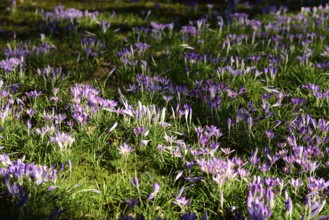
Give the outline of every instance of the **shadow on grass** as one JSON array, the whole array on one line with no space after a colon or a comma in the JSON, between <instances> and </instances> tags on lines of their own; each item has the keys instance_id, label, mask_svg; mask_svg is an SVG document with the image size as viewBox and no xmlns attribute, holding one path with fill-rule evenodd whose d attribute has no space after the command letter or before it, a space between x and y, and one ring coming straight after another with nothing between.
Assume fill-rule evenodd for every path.
<instances>
[{"instance_id":1,"label":"shadow on grass","mask_svg":"<svg viewBox=\"0 0 329 220\"><path fill-rule=\"evenodd\" d=\"M170 0L162 0L154 2L133 0L129 1L115 0L110 1L104 0L69 0L64 2L66 8L73 7L82 10L98 11L101 13L106 13L113 12L124 15L133 14L145 18L148 12L151 11L151 18L156 18L157 21L168 22L174 21L177 26L186 25L191 20L195 20L203 16L207 15L209 11L208 4L212 4L211 11L217 16L223 16L225 19L225 13L230 12L246 12L251 18L261 14L268 13L272 10L278 9L282 5L288 7L289 11L294 12L299 11L302 6L316 6L327 2L324 0L316 0L312 1L294 0L279 1L269 0L253 0L246 4L246 1L241 1L236 5L233 0L217 2L219 1L205 0L200 1L194 0L182 0L178 1ZM28 16L24 17L24 14L13 14L10 10L10 1L6 0L0 7L0 41L12 38L14 31L17 35L17 39L26 40L40 35L43 30L40 27L40 18L33 14L39 13L43 10L50 11L56 6L61 4L62 2L57 0L53 1L36 0L32 2L28 0L17 1L17 5L18 9L28 13ZM121 31L128 31L137 24L132 21L130 23L114 24L112 27L121 29Z\"/></svg>"}]
</instances>

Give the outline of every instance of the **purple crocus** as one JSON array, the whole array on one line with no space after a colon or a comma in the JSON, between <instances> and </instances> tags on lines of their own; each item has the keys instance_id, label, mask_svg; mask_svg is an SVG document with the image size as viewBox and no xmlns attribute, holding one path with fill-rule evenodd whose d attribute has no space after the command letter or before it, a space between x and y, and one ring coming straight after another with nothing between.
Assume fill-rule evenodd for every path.
<instances>
[{"instance_id":1,"label":"purple crocus","mask_svg":"<svg viewBox=\"0 0 329 220\"><path fill-rule=\"evenodd\" d=\"M135 43L134 46L141 52L147 51L145 50L150 47L149 46L147 43L139 42L141 43Z\"/></svg>"},{"instance_id":2,"label":"purple crocus","mask_svg":"<svg viewBox=\"0 0 329 220\"><path fill-rule=\"evenodd\" d=\"M190 204L190 200L185 197L181 196L180 197L176 197L176 200L172 203L179 205L177 206L183 207L188 206Z\"/></svg>"},{"instance_id":3,"label":"purple crocus","mask_svg":"<svg viewBox=\"0 0 329 220\"><path fill-rule=\"evenodd\" d=\"M23 63L23 61L17 58L11 58L7 59L0 61L0 69L3 69L4 71L10 73L8 72L13 72L16 68L19 65Z\"/></svg>"},{"instance_id":4,"label":"purple crocus","mask_svg":"<svg viewBox=\"0 0 329 220\"><path fill-rule=\"evenodd\" d=\"M132 210L135 206L135 204L136 206L139 202L138 198L133 198L135 199L129 199L125 200L125 202Z\"/></svg>"},{"instance_id":5,"label":"purple crocus","mask_svg":"<svg viewBox=\"0 0 329 220\"><path fill-rule=\"evenodd\" d=\"M193 220L197 219L197 217L195 213L191 213L190 209L186 214L182 214L181 217L182 220Z\"/></svg>"},{"instance_id":6,"label":"purple crocus","mask_svg":"<svg viewBox=\"0 0 329 220\"><path fill-rule=\"evenodd\" d=\"M47 220L52 220L56 215L57 217L62 214L65 210L62 210L61 208L57 208L53 210L47 218Z\"/></svg>"},{"instance_id":7,"label":"purple crocus","mask_svg":"<svg viewBox=\"0 0 329 220\"><path fill-rule=\"evenodd\" d=\"M290 199L289 195L287 191L285 191L285 200L286 214L291 218L293 206L291 198Z\"/></svg>"},{"instance_id":8,"label":"purple crocus","mask_svg":"<svg viewBox=\"0 0 329 220\"><path fill-rule=\"evenodd\" d=\"M43 183L43 182L47 182L49 181L50 171L52 170L48 170L48 167L44 166L37 166L33 169L32 173L32 176L35 180L36 181L36 185L39 185Z\"/></svg>"},{"instance_id":9,"label":"purple crocus","mask_svg":"<svg viewBox=\"0 0 329 220\"><path fill-rule=\"evenodd\" d=\"M258 165L256 164L260 163L260 159L261 158L257 157L258 149L257 147L255 151L253 154L249 159L250 163L253 165Z\"/></svg>"},{"instance_id":10,"label":"purple crocus","mask_svg":"<svg viewBox=\"0 0 329 220\"><path fill-rule=\"evenodd\" d=\"M47 190L50 191L52 191L58 187L56 186L52 185L54 186L49 186Z\"/></svg>"},{"instance_id":11,"label":"purple crocus","mask_svg":"<svg viewBox=\"0 0 329 220\"><path fill-rule=\"evenodd\" d=\"M177 196L176 197L175 201L173 203L181 207L184 207L189 205L190 204L190 200L183 196L182 195L184 191L184 186L182 186L179 191Z\"/></svg>"},{"instance_id":12,"label":"purple crocus","mask_svg":"<svg viewBox=\"0 0 329 220\"><path fill-rule=\"evenodd\" d=\"M160 189L160 184L158 183L154 183L153 188L153 192L148 196L148 200L152 200L158 193Z\"/></svg>"},{"instance_id":13,"label":"purple crocus","mask_svg":"<svg viewBox=\"0 0 329 220\"><path fill-rule=\"evenodd\" d=\"M121 148L118 148L119 152L119 154L121 154L125 156L128 156L134 149L130 146L128 144L124 143L124 144L119 147Z\"/></svg>"},{"instance_id":14,"label":"purple crocus","mask_svg":"<svg viewBox=\"0 0 329 220\"><path fill-rule=\"evenodd\" d=\"M266 130L265 133L267 138L270 140L274 138L274 132L269 130Z\"/></svg>"},{"instance_id":15,"label":"purple crocus","mask_svg":"<svg viewBox=\"0 0 329 220\"><path fill-rule=\"evenodd\" d=\"M0 162L7 167L5 168L0 168L0 177L3 176L4 181L7 187L8 192L10 196L14 197L18 197L20 200L18 204L20 208L28 199L29 193L24 190L23 186L26 179L29 183L33 182L37 185L41 185L44 182L48 182L52 179L56 179L56 170L53 169L53 167L49 168L46 166L37 165L33 164L27 164L22 161L25 159L19 159L15 161L11 162L6 162L6 160L10 160L9 156L4 155L0 155Z\"/></svg>"},{"instance_id":16,"label":"purple crocus","mask_svg":"<svg viewBox=\"0 0 329 220\"><path fill-rule=\"evenodd\" d=\"M29 98L35 98L39 97L42 93L41 91L33 90L34 91L26 92L25 95Z\"/></svg>"},{"instance_id":17,"label":"purple crocus","mask_svg":"<svg viewBox=\"0 0 329 220\"><path fill-rule=\"evenodd\" d=\"M8 155L4 153L5 154L0 154L0 164L1 164L5 167L6 167L12 164L12 161L11 161L9 156Z\"/></svg>"},{"instance_id":18,"label":"purple crocus","mask_svg":"<svg viewBox=\"0 0 329 220\"><path fill-rule=\"evenodd\" d=\"M92 12L87 11L89 10L81 11L80 10L73 8L69 8L65 10L64 7L65 6L60 5L55 7L54 8L52 12L46 12L42 15L48 20L69 20L73 21L75 19L83 17L88 17L92 19L95 19L99 14L99 12L98 11Z\"/></svg>"},{"instance_id":19,"label":"purple crocus","mask_svg":"<svg viewBox=\"0 0 329 220\"><path fill-rule=\"evenodd\" d=\"M254 197L252 192L250 190L248 196L247 201L247 205L248 213L250 217L250 219L263 220L268 219L272 214L272 213L271 209L267 206L265 206L259 197Z\"/></svg>"},{"instance_id":20,"label":"purple crocus","mask_svg":"<svg viewBox=\"0 0 329 220\"><path fill-rule=\"evenodd\" d=\"M31 120L32 116L36 114L37 112L37 111L31 108L30 109L26 109L26 112L29 116Z\"/></svg>"},{"instance_id":21,"label":"purple crocus","mask_svg":"<svg viewBox=\"0 0 329 220\"><path fill-rule=\"evenodd\" d=\"M61 150L61 151L64 150L72 145L75 139L71 136L65 133L61 132L57 132L55 136L51 136L50 138L50 142L52 142L56 143Z\"/></svg>"},{"instance_id":22,"label":"purple crocus","mask_svg":"<svg viewBox=\"0 0 329 220\"><path fill-rule=\"evenodd\" d=\"M137 188L139 188L139 181L137 177L138 176L134 176L134 179L133 180L129 180L132 185Z\"/></svg>"}]
</instances>

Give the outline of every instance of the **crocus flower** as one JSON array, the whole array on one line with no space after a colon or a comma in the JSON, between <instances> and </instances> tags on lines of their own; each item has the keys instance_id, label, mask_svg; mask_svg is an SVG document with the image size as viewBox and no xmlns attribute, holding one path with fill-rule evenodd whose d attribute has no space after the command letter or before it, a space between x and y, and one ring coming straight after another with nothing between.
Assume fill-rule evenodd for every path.
<instances>
[{"instance_id":1,"label":"crocus flower","mask_svg":"<svg viewBox=\"0 0 329 220\"><path fill-rule=\"evenodd\" d=\"M261 158L257 157L258 149L257 147L253 154L249 159L249 162L253 165L258 165L256 164L260 163L260 159Z\"/></svg>"},{"instance_id":2,"label":"crocus flower","mask_svg":"<svg viewBox=\"0 0 329 220\"><path fill-rule=\"evenodd\" d=\"M55 7L54 8L52 12L46 12L42 15L48 20L50 18L53 20L72 20L83 17L88 17L94 19L98 16L99 12L95 11L96 12L83 11L73 8L64 9L64 6L60 5Z\"/></svg>"},{"instance_id":3,"label":"crocus flower","mask_svg":"<svg viewBox=\"0 0 329 220\"><path fill-rule=\"evenodd\" d=\"M56 186L49 186L47 190L50 191L52 191L58 187Z\"/></svg>"},{"instance_id":4,"label":"crocus flower","mask_svg":"<svg viewBox=\"0 0 329 220\"><path fill-rule=\"evenodd\" d=\"M127 217L122 214L121 217L120 215L121 220L145 220L144 216L142 215L135 218L135 219L131 216L127 216Z\"/></svg>"},{"instance_id":5,"label":"crocus flower","mask_svg":"<svg viewBox=\"0 0 329 220\"><path fill-rule=\"evenodd\" d=\"M65 210L61 210L60 208L57 208L53 210L47 218L47 220L51 220L56 216L58 216L62 214Z\"/></svg>"},{"instance_id":6,"label":"crocus flower","mask_svg":"<svg viewBox=\"0 0 329 220\"><path fill-rule=\"evenodd\" d=\"M154 183L153 188L153 192L148 196L148 200L151 200L158 194L160 187L159 183Z\"/></svg>"},{"instance_id":7,"label":"crocus flower","mask_svg":"<svg viewBox=\"0 0 329 220\"><path fill-rule=\"evenodd\" d=\"M0 61L0 69L2 69L6 72L13 72L16 68L19 65L23 63L22 60L21 60L17 58L11 58L9 59L8 59Z\"/></svg>"},{"instance_id":8,"label":"crocus flower","mask_svg":"<svg viewBox=\"0 0 329 220\"><path fill-rule=\"evenodd\" d=\"M290 199L289 195L287 191L285 191L285 203L286 211L287 215L291 217L292 213L292 209L293 207L291 197Z\"/></svg>"},{"instance_id":9,"label":"crocus flower","mask_svg":"<svg viewBox=\"0 0 329 220\"><path fill-rule=\"evenodd\" d=\"M266 130L265 133L267 138L270 140L274 138L274 132L269 130Z\"/></svg>"},{"instance_id":10,"label":"crocus flower","mask_svg":"<svg viewBox=\"0 0 329 220\"><path fill-rule=\"evenodd\" d=\"M172 203L179 205L177 206L183 207L188 206L190 204L190 200L185 197L181 196L180 197L176 197L176 200Z\"/></svg>"},{"instance_id":11,"label":"crocus flower","mask_svg":"<svg viewBox=\"0 0 329 220\"><path fill-rule=\"evenodd\" d=\"M69 135L62 132L58 132L57 131L56 136L51 136L50 138L50 142L52 142L56 143L61 150L65 149L71 146L73 143L75 139Z\"/></svg>"},{"instance_id":12,"label":"crocus flower","mask_svg":"<svg viewBox=\"0 0 329 220\"><path fill-rule=\"evenodd\" d=\"M125 142L124 144L119 147L121 148L118 148L119 152L119 154L121 154L125 156L128 156L133 150L133 148L127 144Z\"/></svg>"},{"instance_id":13,"label":"crocus flower","mask_svg":"<svg viewBox=\"0 0 329 220\"><path fill-rule=\"evenodd\" d=\"M1 164L5 167L6 167L12 164L12 163L9 156L8 155L4 153L5 154L0 154L0 164Z\"/></svg>"},{"instance_id":14,"label":"crocus flower","mask_svg":"<svg viewBox=\"0 0 329 220\"><path fill-rule=\"evenodd\" d=\"M26 109L26 113L28 114L30 118L37 113L37 111L31 108L30 109Z\"/></svg>"},{"instance_id":15,"label":"crocus flower","mask_svg":"<svg viewBox=\"0 0 329 220\"><path fill-rule=\"evenodd\" d=\"M179 171L174 181L175 182L183 175L183 171Z\"/></svg>"},{"instance_id":16,"label":"crocus flower","mask_svg":"<svg viewBox=\"0 0 329 220\"><path fill-rule=\"evenodd\" d=\"M139 188L139 182L137 176L136 177L135 175L133 180L129 180L132 185L137 188Z\"/></svg>"},{"instance_id":17,"label":"crocus flower","mask_svg":"<svg viewBox=\"0 0 329 220\"><path fill-rule=\"evenodd\" d=\"M138 198L133 198L135 199L129 199L125 200L125 202L132 210L135 206L136 205L137 205L139 201Z\"/></svg>"},{"instance_id":18,"label":"crocus flower","mask_svg":"<svg viewBox=\"0 0 329 220\"><path fill-rule=\"evenodd\" d=\"M39 185L44 182L48 182L49 174L50 170L45 166L37 166L33 169L32 174L32 175L36 182L36 185Z\"/></svg>"},{"instance_id":19,"label":"crocus flower","mask_svg":"<svg viewBox=\"0 0 329 220\"><path fill-rule=\"evenodd\" d=\"M204 178L202 176L198 176L196 177L185 177L184 179L188 182L197 183L195 182L199 182Z\"/></svg>"},{"instance_id":20,"label":"crocus flower","mask_svg":"<svg viewBox=\"0 0 329 220\"><path fill-rule=\"evenodd\" d=\"M184 220L193 220L197 219L197 217L195 213L191 213L190 209L186 214L182 214L181 219Z\"/></svg>"},{"instance_id":21,"label":"crocus flower","mask_svg":"<svg viewBox=\"0 0 329 220\"><path fill-rule=\"evenodd\" d=\"M182 195L184 191L184 186L182 186L179 191L177 196L176 197L175 201L173 203L181 207L184 207L189 205L190 201L190 200L185 197L182 196Z\"/></svg>"},{"instance_id":22,"label":"crocus flower","mask_svg":"<svg viewBox=\"0 0 329 220\"><path fill-rule=\"evenodd\" d=\"M27 92L25 93L28 98L36 98L40 96L42 94L41 91L33 90L34 91Z\"/></svg>"},{"instance_id":23,"label":"crocus flower","mask_svg":"<svg viewBox=\"0 0 329 220\"><path fill-rule=\"evenodd\" d=\"M148 145L149 141L150 140L141 140L139 146L144 147Z\"/></svg>"}]
</instances>

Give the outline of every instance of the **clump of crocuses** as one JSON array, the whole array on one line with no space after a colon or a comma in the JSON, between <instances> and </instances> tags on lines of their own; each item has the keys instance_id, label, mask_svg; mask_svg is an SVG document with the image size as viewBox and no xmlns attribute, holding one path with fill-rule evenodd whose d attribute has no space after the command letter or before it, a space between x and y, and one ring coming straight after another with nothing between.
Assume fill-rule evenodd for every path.
<instances>
[{"instance_id":1,"label":"clump of crocuses","mask_svg":"<svg viewBox=\"0 0 329 220\"><path fill-rule=\"evenodd\" d=\"M49 167L41 165L37 165L33 163L25 163L23 159L19 159L12 161L7 154L0 154L0 176L3 180L7 188L8 195L18 199L18 206L24 205L27 201L29 197L29 191L28 187L38 186L44 183L52 182L56 180L57 174L57 170L52 167Z\"/></svg>"}]
</instances>

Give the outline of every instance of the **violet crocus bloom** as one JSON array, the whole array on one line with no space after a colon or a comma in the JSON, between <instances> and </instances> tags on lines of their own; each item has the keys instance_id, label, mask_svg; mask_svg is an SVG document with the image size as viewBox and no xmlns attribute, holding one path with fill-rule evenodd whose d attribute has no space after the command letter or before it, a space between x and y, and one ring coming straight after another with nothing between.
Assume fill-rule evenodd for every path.
<instances>
[{"instance_id":1,"label":"violet crocus bloom","mask_svg":"<svg viewBox=\"0 0 329 220\"><path fill-rule=\"evenodd\" d=\"M182 214L181 219L184 220L196 220L197 218L196 214L195 213L191 213L190 209L186 214Z\"/></svg>"},{"instance_id":2,"label":"violet crocus bloom","mask_svg":"<svg viewBox=\"0 0 329 220\"><path fill-rule=\"evenodd\" d=\"M28 129L29 131L32 127L32 125L30 119L27 119L27 120L26 124Z\"/></svg>"},{"instance_id":3,"label":"violet crocus bloom","mask_svg":"<svg viewBox=\"0 0 329 220\"><path fill-rule=\"evenodd\" d=\"M135 206L135 204L136 206L139 202L138 198L133 198L135 199L129 199L125 200L125 202L132 210Z\"/></svg>"},{"instance_id":4,"label":"violet crocus bloom","mask_svg":"<svg viewBox=\"0 0 329 220\"><path fill-rule=\"evenodd\" d=\"M267 138L270 140L274 138L274 132L269 130L266 130L265 133Z\"/></svg>"},{"instance_id":5,"label":"violet crocus bloom","mask_svg":"<svg viewBox=\"0 0 329 220\"><path fill-rule=\"evenodd\" d=\"M148 145L149 141L150 140L141 140L139 146L144 147Z\"/></svg>"},{"instance_id":6,"label":"violet crocus bloom","mask_svg":"<svg viewBox=\"0 0 329 220\"><path fill-rule=\"evenodd\" d=\"M0 69L3 69L4 71L10 73L8 72L13 72L16 68L19 65L23 63L23 61L17 58L12 58L8 59L0 61Z\"/></svg>"},{"instance_id":7,"label":"violet crocus bloom","mask_svg":"<svg viewBox=\"0 0 329 220\"><path fill-rule=\"evenodd\" d=\"M146 49L150 47L149 46L147 43L139 42L141 43L135 43L134 45L138 50L142 52L146 51Z\"/></svg>"},{"instance_id":8,"label":"violet crocus bloom","mask_svg":"<svg viewBox=\"0 0 329 220\"><path fill-rule=\"evenodd\" d=\"M12 161L11 161L9 156L8 155L4 153L5 154L0 154L0 164L1 164L5 167L6 167L12 164Z\"/></svg>"},{"instance_id":9,"label":"violet crocus bloom","mask_svg":"<svg viewBox=\"0 0 329 220\"><path fill-rule=\"evenodd\" d=\"M46 12L42 15L48 20L48 19L57 20L69 20L73 21L75 19L83 17L88 17L92 19L95 19L99 14L99 12L95 11L96 12L83 11L73 8L64 9L64 6L60 5L55 7L54 8L52 12Z\"/></svg>"},{"instance_id":10,"label":"violet crocus bloom","mask_svg":"<svg viewBox=\"0 0 329 220\"><path fill-rule=\"evenodd\" d=\"M152 200L158 193L160 188L160 184L158 183L154 183L153 188L153 192L148 196L148 200Z\"/></svg>"},{"instance_id":11,"label":"violet crocus bloom","mask_svg":"<svg viewBox=\"0 0 329 220\"><path fill-rule=\"evenodd\" d=\"M176 197L176 200L172 203L179 205L177 206L183 207L188 206L190 204L190 200L185 197L181 196L180 197Z\"/></svg>"},{"instance_id":12,"label":"violet crocus bloom","mask_svg":"<svg viewBox=\"0 0 329 220\"><path fill-rule=\"evenodd\" d=\"M5 98L9 96L11 94L6 90L1 90L0 92L0 96L1 98ZM1 85L0 87L1 89Z\"/></svg>"},{"instance_id":13,"label":"violet crocus bloom","mask_svg":"<svg viewBox=\"0 0 329 220\"><path fill-rule=\"evenodd\" d=\"M103 33L106 33L109 28L111 27L111 23L105 22L107 21L101 20L103 21L100 21L101 28Z\"/></svg>"},{"instance_id":14,"label":"violet crocus bloom","mask_svg":"<svg viewBox=\"0 0 329 220\"><path fill-rule=\"evenodd\" d=\"M247 199L247 205L248 213L250 217L250 219L264 220L267 219L273 214L269 206L264 205L260 198L257 195L255 198L252 191L249 191Z\"/></svg>"},{"instance_id":15,"label":"violet crocus bloom","mask_svg":"<svg viewBox=\"0 0 329 220\"><path fill-rule=\"evenodd\" d=\"M147 136L149 131L144 127L142 126L138 126L134 128L133 127L133 131L136 136L139 135L144 135L144 133L146 137Z\"/></svg>"},{"instance_id":16,"label":"violet crocus bloom","mask_svg":"<svg viewBox=\"0 0 329 220\"><path fill-rule=\"evenodd\" d=\"M4 176L4 181L7 187L10 196L17 197L20 199L18 206L21 207L28 199L29 193L24 191L23 186L25 179L31 183L32 181L38 185L42 184L43 182L47 182L51 179L56 179L56 170L53 170L53 167L49 168L45 166L36 165L32 163L33 164L29 164L23 163L24 159L19 159L7 165L6 168L0 168L0 176ZM0 161L4 165L3 160L7 157L1 157Z\"/></svg>"},{"instance_id":17,"label":"violet crocus bloom","mask_svg":"<svg viewBox=\"0 0 329 220\"><path fill-rule=\"evenodd\" d=\"M43 183L44 182L48 182L49 180L48 181L49 175L49 171L47 167L45 166L38 166L33 170L32 175L34 178L36 182L36 185L39 185Z\"/></svg>"},{"instance_id":18,"label":"violet crocus bloom","mask_svg":"<svg viewBox=\"0 0 329 220\"><path fill-rule=\"evenodd\" d=\"M203 176L199 176L195 177L185 177L184 179L188 182L194 183L199 182L203 179Z\"/></svg>"},{"instance_id":19,"label":"violet crocus bloom","mask_svg":"<svg viewBox=\"0 0 329 220\"><path fill-rule=\"evenodd\" d=\"M23 186L20 185L15 182L14 182L12 186L8 178L5 178L5 182L7 186L8 192L9 192L11 196L19 196L20 200L18 204L19 208L20 207L28 200L28 197L29 193L28 192L24 192Z\"/></svg>"},{"instance_id":20,"label":"violet crocus bloom","mask_svg":"<svg viewBox=\"0 0 329 220\"><path fill-rule=\"evenodd\" d=\"M71 146L73 143L75 139L69 135L62 132L58 132L57 131L56 136L51 136L50 138L50 142L52 142L56 143L61 150L65 149Z\"/></svg>"},{"instance_id":21,"label":"violet crocus bloom","mask_svg":"<svg viewBox=\"0 0 329 220\"><path fill-rule=\"evenodd\" d=\"M145 217L142 215L135 218L134 218L131 216L127 216L127 217L122 214L121 214L120 218L122 219L120 220L145 220Z\"/></svg>"},{"instance_id":22,"label":"violet crocus bloom","mask_svg":"<svg viewBox=\"0 0 329 220\"><path fill-rule=\"evenodd\" d=\"M181 207L184 207L189 205L190 201L190 200L183 196L182 195L184 191L184 186L182 186L179 191L177 197L176 195L176 199L173 203Z\"/></svg>"},{"instance_id":23,"label":"violet crocus bloom","mask_svg":"<svg viewBox=\"0 0 329 220\"><path fill-rule=\"evenodd\" d=\"M291 98L290 100L293 105L300 105L304 103L305 102L307 101L303 98Z\"/></svg>"},{"instance_id":24,"label":"violet crocus bloom","mask_svg":"<svg viewBox=\"0 0 329 220\"><path fill-rule=\"evenodd\" d=\"M47 190L50 191L52 191L58 187L56 186L52 185L54 186L49 186Z\"/></svg>"},{"instance_id":25,"label":"violet crocus bloom","mask_svg":"<svg viewBox=\"0 0 329 220\"><path fill-rule=\"evenodd\" d=\"M31 117L37 113L37 111L31 108L30 109L26 109L26 113L28 114L30 118L33 118Z\"/></svg>"},{"instance_id":26,"label":"violet crocus bloom","mask_svg":"<svg viewBox=\"0 0 329 220\"><path fill-rule=\"evenodd\" d=\"M53 219L53 217L61 215L61 213L62 213L66 210L61 210L61 208L57 208L53 210L47 218L48 219Z\"/></svg>"},{"instance_id":27,"label":"violet crocus bloom","mask_svg":"<svg viewBox=\"0 0 329 220\"><path fill-rule=\"evenodd\" d=\"M291 198L289 196L287 191L285 191L285 203L286 211L287 215L291 216L292 214L293 205L292 202Z\"/></svg>"},{"instance_id":28,"label":"violet crocus bloom","mask_svg":"<svg viewBox=\"0 0 329 220\"><path fill-rule=\"evenodd\" d=\"M132 185L137 188L139 188L139 181L137 177L138 176L134 176L134 179L133 180L129 180Z\"/></svg>"},{"instance_id":29,"label":"violet crocus bloom","mask_svg":"<svg viewBox=\"0 0 329 220\"><path fill-rule=\"evenodd\" d=\"M260 159L261 158L257 157L258 149L257 147L255 151L253 154L249 159L249 162L253 165L258 165L256 164L260 163Z\"/></svg>"},{"instance_id":30,"label":"violet crocus bloom","mask_svg":"<svg viewBox=\"0 0 329 220\"><path fill-rule=\"evenodd\" d=\"M183 175L183 171L179 171L177 175L176 176L175 181L174 179L174 183ZM1 155L0 154L0 156L1 156Z\"/></svg>"},{"instance_id":31,"label":"violet crocus bloom","mask_svg":"<svg viewBox=\"0 0 329 220\"><path fill-rule=\"evenodd\" d=\"M119 152L119 154L121 154L125 156L127 156L133 151L135 150L130 146L128 144L124 143L124 144L119 147L121 148L118 148Z\"/></svg>"}]
</instances>

